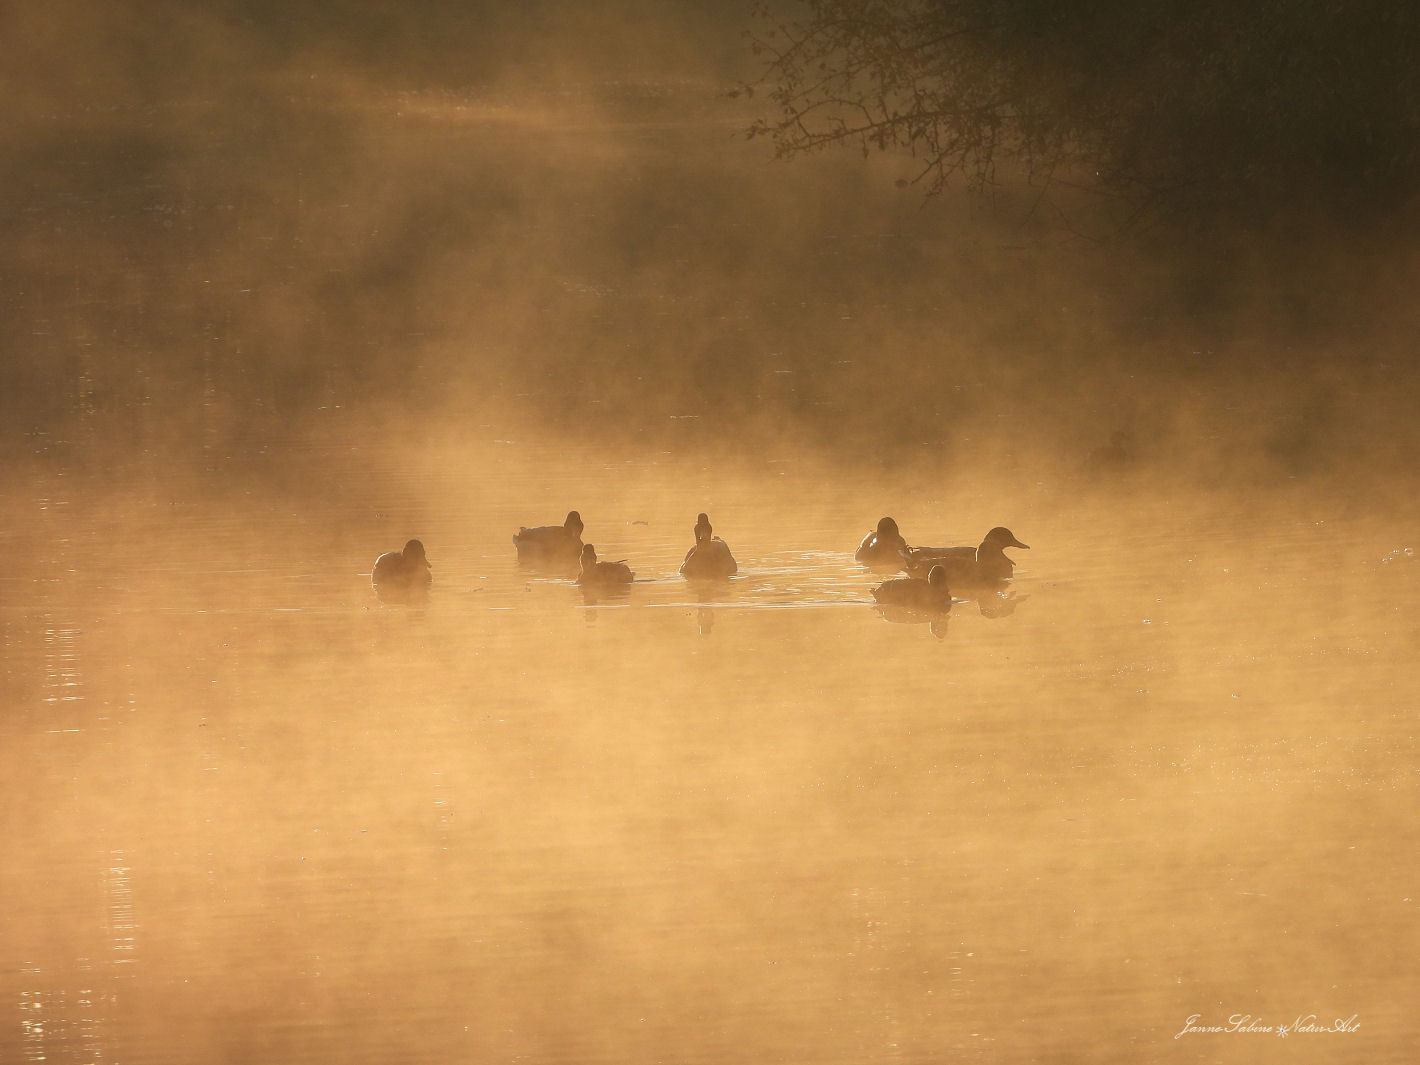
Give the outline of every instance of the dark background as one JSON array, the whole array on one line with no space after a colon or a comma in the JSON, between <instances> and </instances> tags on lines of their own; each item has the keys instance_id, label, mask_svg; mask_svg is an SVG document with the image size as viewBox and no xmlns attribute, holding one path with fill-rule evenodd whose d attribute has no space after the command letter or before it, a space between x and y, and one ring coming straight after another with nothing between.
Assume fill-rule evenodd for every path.
<instances>
[{"instance_id":1,"label":"dark background","mask_svg":"<svg viewBox=\"0 0 1420 1065\"><path fill-rule=\"evenodd\" d=\"M0 351L5 352L0 444L5 456L110 463L129 453L209 464L322 433L389 441L449 428L485 433L511 421L569 435L749 453L769 445L804 444L865 464L981 465L1096 472L1099 449L1124 432L1129 463L1208 481L1403 476L1414 464L1414 200L1397 193L1380 211L1327 213L1311 199L1256 220L1094 239L1050 213L1008 171L986 196L957 187L925 198L910 157L842 151L776 160L768 143L744 134L767 107L763 93L738 92L763 72L747 38L765 25L748 4L401 4L351 2L303 6L274 3L147 4L138 13L87 3L5 7L0 26L12 53L0 78L8 118L0 129Z\"/></svg>"}]
</instances>

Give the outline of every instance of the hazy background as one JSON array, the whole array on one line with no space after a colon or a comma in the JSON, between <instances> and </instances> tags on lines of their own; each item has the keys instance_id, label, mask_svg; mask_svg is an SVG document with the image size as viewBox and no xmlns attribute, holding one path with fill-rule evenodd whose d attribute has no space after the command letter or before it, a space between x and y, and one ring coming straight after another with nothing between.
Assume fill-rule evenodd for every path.
<instances>
[{"instance_id":1,"label":"hazy background","mask_svg":"<svg viewBox=\"0 0 1420 1065\"><path fill-rule=\"evenodd\" d=\"M13 459L63 445L110 462L139 448L189 465L197 442L213 453L250 453L277 438L388 427L404 439L476 418L529 419L578 436L684 439L745 453L770 440L794 441L867 464L926 461L941 470L1007 461L1043 471L1047 460L1072 467L1123 429L1141 458L1201 482L1394 473L1412 462L1414 214L1347 231L1311 214L1198 240L1163 231L1108 245L1078 237L1008 182L993 200L952 192L925 202L911 160L832 153L774 162L765 143L742 136L764 102L730 93L761 72L742 34L758 24L747 5L404 5L348 2L307 8L238 3L148 5L140 15L90 4L7 5L3 204L4 451Z\"/></svg>"},{"instance_id":2,"label":"hazy background","mask_svg":"<svg viewBox=\"0 0 1420 1065\"><path fill-rule=\"evenodd\" d=\"M1410 1062L1415 1044L1416 640L1413 209L1370 228L1309 215L1206 235L1152 231L1124 244L1081 239L1017 191L924 200L910 160L831 153L781 162L743 132L759 113L747 4L150 4L0 5L0 366L0 653L0 870L9 925L0 953L0 1061L575 1062L1307 1061ZM850 550L884 513L915 543L969 543L1002 522L1031 545L1008 595L962 599L943 625L886 623ZM509 534L575 507L605 558L629 558L640 579L623 600L603 601L516 568ZM373 557L419 535L436 578L427 610L380 609L367 583ZM1355 1035L1173 1037L1189 1015L1293 1017L1361 1017ZM698 593L674 575L701 509L736 550L739 579ZM1096 454L1119 431L1131 442L1119 460Z\"/></svg>"}]
</instances>

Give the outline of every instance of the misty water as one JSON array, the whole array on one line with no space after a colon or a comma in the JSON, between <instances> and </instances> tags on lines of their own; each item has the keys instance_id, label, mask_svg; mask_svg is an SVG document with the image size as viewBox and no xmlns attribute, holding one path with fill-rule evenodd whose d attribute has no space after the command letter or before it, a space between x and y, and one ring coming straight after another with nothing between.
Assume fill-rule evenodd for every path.
<instances>
[{"instance_id":1,"label":"misty water","mask_svg":"<svg viewBox=\"0 0 1420 1065\"><path fill-rule=\"evenodd\" d=\"M198 483L81 484L59 475L10 492L16 525L0 621L5 657L7 943L5 1060L50 1062L1402 1060L1414 951L1416 560L1398 531L1315 501L1268 512L1144 491L1130 505L1043 485L943 493L926 482L854 477L785 453L746 471L711 468L688 453L565 452L483 427L404 469L357 446L288 448L280 464L323 488L305 495L215 491ZM1000 521L1029 544L1009 591L956 603L945 624L888 622L851 550L888 504L912 542L969 542ZM628 558L638 575L627 595L590 599L570 581L518 569L510 536L519 525L555 521L576 505L603 558ZM380 606L367 583L372 557L420 534L436 579L426 606ZM702 508L737 554L740 576L697 592L675 573ZM1174 1034L1243 1013L1275 1025L1308 1014L1361 1021L1351 1034Z\"/></svg>"},{"instance_id":2,"label":"misty water","mask_svg":"<svg viewBox=\"0 0 1420 1065\"><path fill-rule=\"evenodd\" d=\"M0 1063L481 1063L1270 1062L1411 1062L1417 1027L1417 617L1412 277L1316 247L1283 272L1059 238L1033 192L923 201L914 160L825 156L776 165L743 134L757 104L725 94L745 72L739 21L687 1L679 25L574 5L443 6L412 22L400 5L343 4L292 20L270 5L189 6L151 38L97 5L17 8L13 20L41 56L9 84L21 102L5 146L0 424L0 716L5 934L0 949ZM945 619L883 617L852 550L885 514L917 545L973 544L999 524L1028 544L1006 589L959 598ZM602 559L627 559L637 578L624 595L589 596L568 578L518 568L511 534L578 509ZM417 536L434 567L427 604L382 605L369 587L372 562ZM740 562L734 580L693 588L676 573L703 510ZM1344 279L1345 314L1310 296ZM1090 459L1118 435L1127 453Z\"/></svg>"}]
</instances>

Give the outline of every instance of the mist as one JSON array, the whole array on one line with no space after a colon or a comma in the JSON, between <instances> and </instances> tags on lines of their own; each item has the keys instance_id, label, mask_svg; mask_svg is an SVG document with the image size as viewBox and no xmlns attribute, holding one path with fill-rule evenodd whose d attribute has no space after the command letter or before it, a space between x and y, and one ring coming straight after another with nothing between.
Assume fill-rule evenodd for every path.
<instances>
[{"instance_id":1,"label":"mist","mask_svg":"<svg viewBox=\"0 0 1420 1065\"><path fill-rule=\"evenodd\" d=\"M1415 483L1415 203L1377 220L1284 210L1219 226L1120 231L1117 206L1083 194L1046 205L1023 173L930 195L911 156L829 151L782 159L749 131L766 107L752 3L158 3L130 9L66 0L0 9L10 53L0 78L0 351L0 539L12 563L0 581L5 845L16 931L6 951L0 1059L67 1061L1138 1061L1184 1052L1224 1060L1403 1060L1414 1040ZM890 617L852 549L887 514L912 545L969 545L1004 524L1029 545L1002 586L960 589L941 617ZM511 535L579 509L600 558L628 560L637 580L616 594L518 564ZM1177 1033L1188 1015L1258 1014L1273 1022L1361 1014L1360 1031L1267 1040ZM370 588L374 558L418 537L434 567L427 603L395 606ZM678 575L700 511L734 550L740 573L707 589Z\"/></svg>"},{"instance_id":2,"label":"mist","mask_svg":"<svg viewBox=\"0 0 1420 1065\"><path fill-rule=\"evenodd\" d=\"M10 15L28 50L8 77L18 119L6 132L9 287L3 327L11 364L7 449L23 454L15 429L64 440L88 424L111 462L113 445L182 453L197 441L247 452L265 435L294 436L340 419L418 433L493 411L582 435L694 436L698 447L785 440L875 463L1082 460L1119 430L1131 434L1141 457L1211 481L1402 469L1415 456L1407 422L1413 257L1400 227L1373 238L1301 219L1295 232L1093 242L1032 212L1027 189L923 198L910 160L830 155L775 161L744 134L758 103L737 91L758 73L741 37L750 13L645 7L613 17L536 4L516 16L478 7L414 14L377 4L348 4L301 16L258 4L200 9L173 4L141 22L75 7Z\"/></svg>"}]
</instances>

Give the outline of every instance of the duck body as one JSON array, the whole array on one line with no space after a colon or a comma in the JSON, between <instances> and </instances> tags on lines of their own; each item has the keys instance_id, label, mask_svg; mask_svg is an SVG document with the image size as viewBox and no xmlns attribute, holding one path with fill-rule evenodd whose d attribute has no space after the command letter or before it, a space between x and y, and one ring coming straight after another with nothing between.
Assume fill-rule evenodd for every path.
<instances>
[{"instance_id":1,"label":"duck body","mask_svg":"<svg viewBox=\"0 0 1420 1065\"><path fill-rule=\"evenodd\" d=\"M377 558L372 569L371 578L372 586L382 601L405 601L426 596L432 578L423 543L416 539L408 541L401 551L387 552Z\"/></svg>"},{"instance_id":2,"label":"duck body","mask_svg":"<svg viewBox=\"0 0 1420 1065\"><path fill-rule=\"evenodd\" d=\"M919 575L935 566L942 566L952 587L980 587L992 585L1011 578L1015 563L1003 552L1006 547L1030 549L1003 526L989 530L979 547L919 548L908 553L907 570L909 574Z\"/></svg>"},{"instance_id":3,"label":"duck body","mask_svg":"<svg viewBox=\"0 0 1420 1065\"><path fill-rule=\"evenodd\" d=\"M904 568L909 548L892 517L883 517L875 529L864 538L854 555L855 560L874 569L884 568L894 571Z\"/></svg>"},{"instance_id":4,"label":"duck body","mask_svg":"<svg viewBox=\"0 0 1420 1065\"><path fill-rule=\"evenodd\" d=\"M561 565L577 565L583 546L581 537L584 527L578 511L571 511L561 526L523 527L512 538L517 551L519 562L524 564Z\"/></svg>"},{"instance_id":5,"label":"duck body","mask_svg":"<svg viewBox=\"0 0 1420 1065\"><path fill-rule=\"evenodd\" d=\"M714 534L706 514L702 513L698 517L695 529L696 544L687 552L679 572L687 579L725 579L737 574L737 564L726 542Z\"/></svg>"},{"instance_id":6,"label":"duck body","mask_svg":"<svg viewBox=\"0 0 1420 1065\"><path fill-rule=\"evenodd\" d=\"M905 553L905 568L909 575L925 578L933 565L940 564L948 565L954 563L959 565L963 562L974 562L977 555L977 548L968 546L956 546L954 547L921 547L908 549Z\"/></svg>"},{"instance_id":7,"label":"duck body","mask_svg":"<svg viewBox=\"0 0 1420 1065\"><path fill-rule=\"evenodd\" d=\"M594 546L588 543L582 547L580 558L580 570L576 580L577 585L603 587L630 584L634 579L634 572L622 561L610 562L598 561Z\"/></svg>"},{"instance_id":8,"label":"duck body","mask_svg":"<svg viewBox=\"0 0 1420 1065\"><path fill-rule=\"evenodd\" d=\"M884 582L873 590L874 599L881 605L922 613L940 613L949 610L953 601L949 585L947 570L941 564L931 567L927 578L910 577L896 578Z\"/></svg>"}]
</instances>

